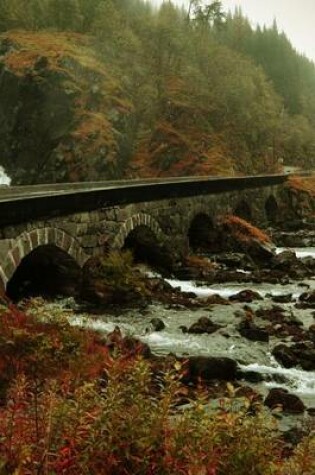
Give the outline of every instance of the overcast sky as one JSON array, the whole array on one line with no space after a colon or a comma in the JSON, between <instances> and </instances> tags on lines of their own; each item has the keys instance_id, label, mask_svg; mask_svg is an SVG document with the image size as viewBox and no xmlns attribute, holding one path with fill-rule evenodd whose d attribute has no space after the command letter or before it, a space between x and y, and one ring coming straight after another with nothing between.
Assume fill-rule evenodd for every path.
<instances>
[{"instance_id":1,"label":"overcast sky","mask_svg":"<svg viewBox=\"0 0 315 475\"><path fill-rule=\"evenodd\" d=\"M315 62L315 40L314 36L315 24L315 0L222 0L223 9L226 11L230 10L234 11L235 6L241 6L244 15L248 17L254 27L258 23L262 25L271 25L275 17L279 30L284 31L295 49L304 54ZM187 6L189 4L189 0L172 0L175 4ZM164 0L150 0L152 3L161 4ZM207 0L203 3L211 3L211 0Z\"/></svg>"}]
</instances>

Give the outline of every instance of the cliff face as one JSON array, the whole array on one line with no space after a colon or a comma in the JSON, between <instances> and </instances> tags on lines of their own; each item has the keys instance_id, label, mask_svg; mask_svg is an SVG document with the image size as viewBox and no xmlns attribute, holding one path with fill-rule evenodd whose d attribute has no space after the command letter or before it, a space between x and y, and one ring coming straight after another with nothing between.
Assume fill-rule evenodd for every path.
<instances>
[{"instance_id":1,"label":"cliff face","mask_svg":"<svg viewBox=\"0 0 315 475\"><path fill-rule=\"evenodd\" d=\"M27 184L64 181L96 180L121 176L120 149L123 145L123 132L132 108L128 100L124 99L119 83L113 79L102 63L96 59L95 53L89 45L89 38L77 34L31 33L21 31L6 33L0 37L0 160L15 184Z\"/></svg>"}]
</instances>

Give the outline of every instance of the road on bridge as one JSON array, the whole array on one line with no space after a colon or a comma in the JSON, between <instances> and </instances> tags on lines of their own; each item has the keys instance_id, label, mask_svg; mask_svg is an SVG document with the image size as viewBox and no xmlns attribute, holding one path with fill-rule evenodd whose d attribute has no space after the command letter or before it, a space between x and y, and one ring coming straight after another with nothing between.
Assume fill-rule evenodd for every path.
<instances>
[{"instance_id":1,"label":"road on bridge","mask_svg":"<svg viewBox=\"0 0 315 475\"><path fill-rule=\"evenodd\" d=\"M276 174L272 175L246 176L242 177L190 177L112 181L51 184L27 186L9 187L4 186L0 188L0 224L11 224L41 217L64 215L69 213L86 211L123 204L135 203L219 193L264 187L282 184L287 180L289 174Z\"/></svg>"}]
</instances>

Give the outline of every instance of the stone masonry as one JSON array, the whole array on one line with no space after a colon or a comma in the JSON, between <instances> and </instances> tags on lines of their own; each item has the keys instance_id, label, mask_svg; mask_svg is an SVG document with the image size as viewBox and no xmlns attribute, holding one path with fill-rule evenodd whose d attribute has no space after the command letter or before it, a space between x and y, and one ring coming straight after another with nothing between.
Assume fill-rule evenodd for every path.
<instances>
[{"instance_id":1,"label":"stone masonry","mask_svg":"<svg viewBox=\"0 0 315 475\"><path fill-rule=\"evenodd\" d=\"M57 217L0 227L0 284L4 290L23 258L32 252L36 252L36 248L48 245L58 247L74 259L81 268L91 256L102 255L110 249L121 249L126 238L130 232L139 226L145 226L149 228L161 244L171 245L174 250L188 251L188 232L193 219L199 214L206 214L214 223L217 216L233 212L238 208L240 203L246 203L250 209L252 221L258 225L267 222L266 209L266 201L271 197L281 211L281 184L252 190L236 191L217 194L147 202L121 206L105 207L87 212L63 215L61 211Z\"/></svg>"}]
</instances>

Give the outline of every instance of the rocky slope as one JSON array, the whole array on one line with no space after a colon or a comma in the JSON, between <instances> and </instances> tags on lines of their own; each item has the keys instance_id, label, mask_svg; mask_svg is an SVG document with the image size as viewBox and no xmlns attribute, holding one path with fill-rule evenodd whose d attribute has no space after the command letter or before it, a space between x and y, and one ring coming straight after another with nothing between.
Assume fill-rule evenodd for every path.
<instances>
[{"instance_id":1,"label":"rocky slope","mask_svg":"<svg viewBox=\"0 0 315 475\"><path fill-rule=\"evenodd\" d=\"M131 105L123 94L119 83L96 57L90 46L88 37L82 35L42 32L37 34L22 31L7 33L1 37L0 46L0 149L1 163L5 168L15 184L31 184L41 182L92 180L115 177L119 174L119 155L125 123L131 110Z\"/></svg>"},{"instance_id":2,"label":"rocky slope","mask_svg":"<svg viewBox=\"0 0 315 475\"><path fill-rule=\"evenodd\" d=\"M12 179L12 184L29 184L55 182L94 180L133 177L202 175L230 175L242 168L240 159L233 157L233 150L222 133L214 130L209 121L209 113L200 101L194 83L173 77L165 81L162 98L158 100L155 93L145 91L146 83L134 83L134 70L121 68L118 57L109 59L98 47L95 37L76 33L13 31L0 34L0 163ZM251 172L259 172L264 164L258 160L256 165L251 165Z\"/></svg>"}]
</instances>

